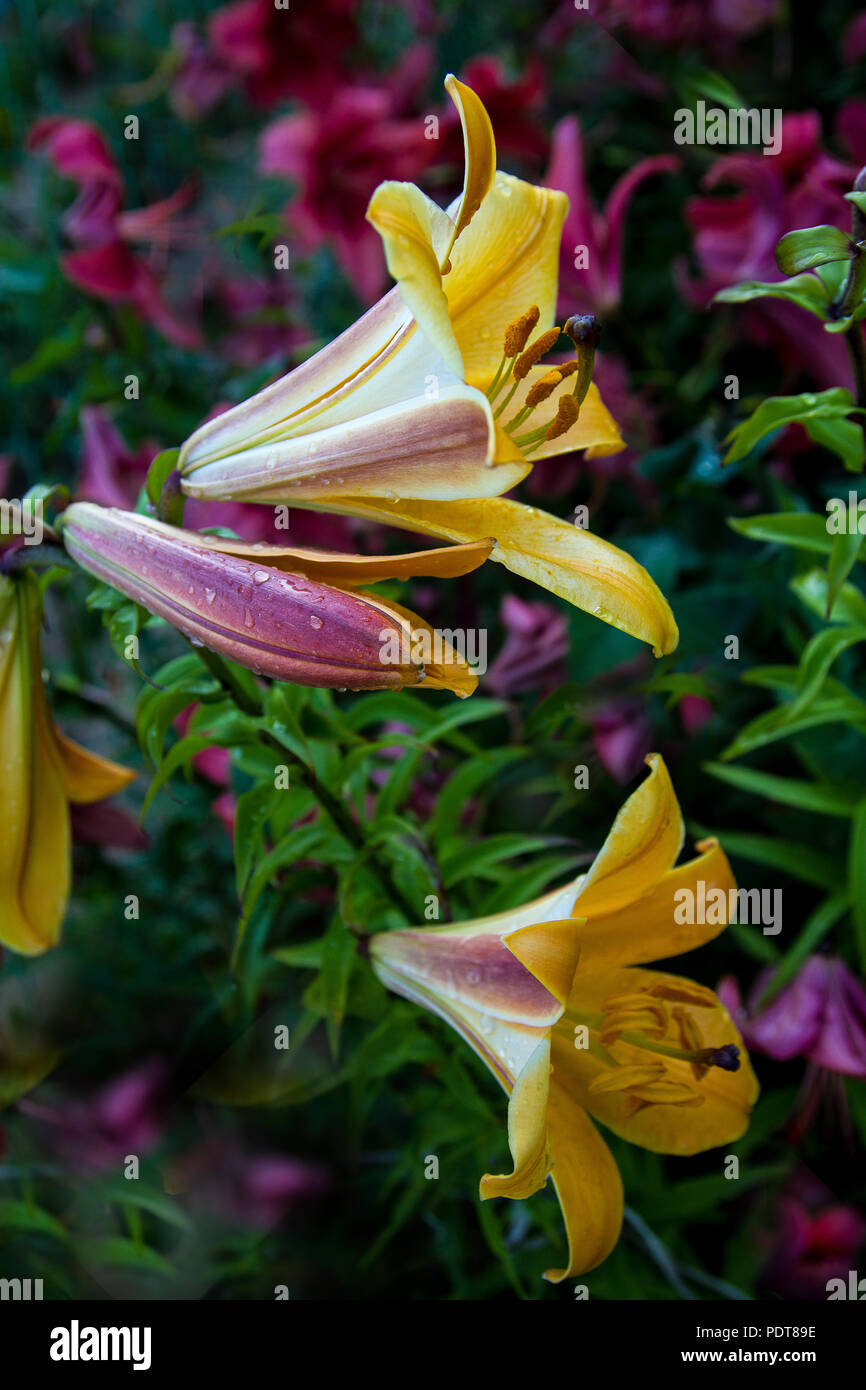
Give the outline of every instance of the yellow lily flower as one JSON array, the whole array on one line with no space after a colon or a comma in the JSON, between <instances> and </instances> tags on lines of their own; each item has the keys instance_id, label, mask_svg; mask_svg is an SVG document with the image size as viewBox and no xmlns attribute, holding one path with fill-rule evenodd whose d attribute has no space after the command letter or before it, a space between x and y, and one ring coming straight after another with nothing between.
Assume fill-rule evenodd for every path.
<instances>
[{"instance_id":1,"label":"yellow lily flower","mask_svg":"<svg viewBox=\"0 0 866 1390\"><path fill-rule=\"evenodd\" d=\"M730 890L736 887L726 857L714 840L701 843L697 857L674 868L685 835L682 817L665 765L658 755L649 756L650 775L625 803L588 874L518 909L456 926L399 930L374 936L370 943L371 964L387 987L442 1017L466 1039L509 1094L508 1137L514 1171L481 1179L480 1197L528 1198L552 1176L565 1220L570 1252L564 1268L546 1271L554 1283L597 1267L617 1243L623 1215L623 1189L617 1166L593 1120L640 1147L667 1154L689 1155L735 1140L745 1131L758 1088L738 1031L718 998L706 987L668 973L638 967L692 949L715 937L727 923ZM719 905L710 923L680 924L675 908L684 890Z\"/></svg>"},{"instance_id":2,"label":"yellow lily flower","mask_svg":"<svg viewBox=\"0 0 866 1390\"><path fill-rule=\"evenodd\" d=\"M70 802L82 803L100 800L127 786L135 774L87 750L61 734L52 721L42 679L40 631L41 599L38 583L29 574L13 577L0 576L0 743L4 797L4 831L0 846L0 942L24 955L38 955L57 943L70 891L71 859Z\"/></svg>"},{"instance_id":3,"label":"yellow lily flower","mask_svg":"<svg viewBox=\"0 0 866 1390\"><path fill-rule=\"evenodd\" d=\"M199 427L181 449L178 464L184 492L198 498L277 502L371 518L402 528L465 543L492 537L498 542L489 558L652 645L657 655L673 650L679 637L669 606L647 572L624 552L572 524L503 497L529 472L534 460L585 448L589 456L616 453L626 446L590 377L594 350L592 332L573 319L566 326L576 345L572 362L552 367L541 360L560 336L554 324L560 239L568 202L564 194L497 172L494 135L485 108L472 90L450 75L445 81L463 125L466 163L463 194L446 213L413 184L385 182L373 194L367 216L381 236L396 287L338 339L256 396Z\"/></svg>"}]
</instances>

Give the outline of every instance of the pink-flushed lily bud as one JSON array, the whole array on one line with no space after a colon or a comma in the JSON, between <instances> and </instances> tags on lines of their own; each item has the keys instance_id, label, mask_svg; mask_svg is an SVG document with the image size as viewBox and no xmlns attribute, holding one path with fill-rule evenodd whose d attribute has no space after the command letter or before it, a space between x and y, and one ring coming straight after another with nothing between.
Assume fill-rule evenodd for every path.
<instances>
[{"instance_id":1,"label":"pink-flushed lily bud","mask_svg":"<svg viewBox=\"0 0 866 1390\"><path fill-rule=\"evenodd\" d=\"M358 561L359 578L368 578L362 557L331 556L268 545L251 545L183 530L139 514L77 502L64 513L63 538L68 553L84 569L178 629L189 640L266 676L308 686L362 690L425 684L425 688L447 688L462 696L470 694L477 682L468 664L449 646L429 644L415 642L418 632L433 635L422 619L377 596L321 581L329 575L342 575ZM461 569L473 567L484 559L489 547L460 559ZM437 662L425 664L412 658L414 650L436 650ZM413 570L406 557L396 557L396 573ZM389 562L378 560L374 575L383 578ZM405 661L394 661L395 650Z\"/></svg>"}]
</instances>

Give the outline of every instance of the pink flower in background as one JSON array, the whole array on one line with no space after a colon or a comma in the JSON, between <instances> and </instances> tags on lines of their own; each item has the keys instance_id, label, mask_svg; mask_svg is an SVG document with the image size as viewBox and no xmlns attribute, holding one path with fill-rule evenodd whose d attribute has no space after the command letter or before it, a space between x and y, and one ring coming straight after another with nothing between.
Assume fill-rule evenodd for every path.
<instances>
[{"instance_id":1,"label":"pink flower in background","mask_svg":"<svg viewBox=\"0 0 866 1390\"><path fill-rule=\"evenodd\" d=\"M643 0L637 5L634 0L594 0L592 14L598 21L613 28L625 28L637 38L675 48L699 40L731 40L753 34L772 21L779 9L779 0Z\"/></svg>"},{"instance_id":2,"label":"pink flower in background","mask_svg":"<svg viewBox=\"0 0 866 1390\"><path fill-rule=\"evenodd\" d=\"M272 1228L292 1209L326 1192L331 1185L328 1171L320 1164L270 1153L248 1153L227 1135L215 1133L171 1163L166 1187L173 1195L188 1194L193 1205L206 1207L224 1220L265 1230Z\"/></svg>"},{"instance_id":3,"label":"pink flower in background","mask_svg":"<svg viewBox=\"0 0 866 1390\"><path fill-rule=\"evenodd\" d=\"M625 216L630 202L639 186L649 177L662 172L673 172L680 166L676 156L661 155L642 160L616 182L602 210L597 209L591 198L586 176L582 135L577 117L568 116L554 128L551 161L544 181L547 186L565 191L569 198L569 210L565 221L560 256L560 301L564 315L579 311L594 312L602 318L619 304L622 288L622 259Z\"/></svg>"},{"instance_id":4,"label":"pink flower in background","mask_svg":"<svg viewBox=\"0 0 866 1390\"><path fill-rule=\"evenodd\" d=\"M615 781L622 785L628 782L637 775L653 745L652 732L640 701L625 698L616 700L590 713L588 718L591 725L593 746L604 767Z\"/></svg>"},{"instance_id":5,"label":"pink flower in background","mask_svg":"<svg viewBox=\"0 0 866 1390\"><path fill-rule=\"evenodd\" d=\"M681 698L678 704L678 712L684 731L690 736L696 735L707 724L715 718L715 711L710 701L700 696L688 694Z\"/></svg>"},{"instance_id":6,"label":"pink flower in background","mask_svg":"<svg viewBox=\"0 0 866 1390\"><path fill-rule=\"evenodd\" d=\"M866 990L839 959L812 955L793 980L765 1005L760 1004L761 996L773 975L772 970L762 972L755 982L744 1006L736 979L728 976L719 986L719 996L736 1021L750 1050L763 1053L780 1062L802 1055L817 1067L845 1076L866 1079Z\"/></svg>"},{"instance_id":7,"label":"pink flower in background","mask_svg":"<svg viewBox=\"0 0 866 1390\"><path fill-rule=\"evenodd\" d=\"M134 507L151 461L159 450L156 444L144 444L133 450L129 450L107 411L103 406L83 406L80 413L81 434L79 475L76 497L103 505L124 508Z\"/></svg>"},{"instance_id":8,"label":"pink flower in background","mask_svg":"<svg viewBox=\"0 0 866 1390\"><path fill-rule=\"evenodd\" d=\"M76 118L48 117L36 123L28 136L28 148L46 153L57 173L79 184L79 195L60 221L65 233L79 249L62 254L59 264L68 280L85 291L113 303L129 303L167 339L185 348L199 346L201 336L187 314L182 317L173 311L164 298L159 275L150 260L130 248L140 243L165 252L173 243L188 235L188 227L176 218L195 196L195 185L188 182L167 198L137 210L123 211L124 187L119 168L101 132L90 122Z\"/></svg>"},{"instance_id":9,"label":"pink flower in background","mask_svg":"<svg viewBox=\"0 0 866 1390\"><path fill-rule=\"evenodd\" d=\"M852 19L845 31L839 46L840 56L844 62L854 63L860 60L866 53L866 11L863 11Z\"/></svg>"},{"instance_id":10,"label":"pink flower in background","mask_svg":"<svg viewBox=\"0 0 866 1390\"><path fill-rule=\"evenodd\" d=\"M199 119L220 101L237 79L237 69L190 21L182 21L173 27L171 35L171 51L177 65L171 84L170 99L172 107L182 119L193 121Z\"/></svg>"},{"instance_id":11,"label":"pink flower in background","mask_svg":"<svg viewBox=\"0 0 866 1390\"><path fill-rule=\"evenodd\" d=\"M209 34L214 51L242 78L251 101L267 107L290 95L313 106L328 107L346 76L346 53L357 42L356 0L316 0L316 4L297 4L278 8L273 0L242 0L219 9L210 19Z\"/></svg>"},{"instance_id":12,"label":"pink flower in background","mask_svg":"<svg viewBox=\"0 0 866 1390\"><path fill-rule=\"evenodd\" d=\"M499 615L506 632L505 642L483 678L484 686L499 698L508 698L529 690L540 690L543 695L549 693L566 679L566 658L568 650L568 625L566 615L545 603L530 603L510 594L503 599Z\"/></svg>"},{"instance_id":13,"label":"pink flower in background","mask_svg":"<svg viewBox=\"0 0 866 1390\"><path fill-rule=\"evenodd\" d=\"M501 60L494 56L482 55L471 60L459 73L461 80L471 87L482 101L490 117L495 134L497 151L517 159L540 161L544 159L549 147L549 137L540 118L545 92L543 70L539 62L532 62L522 76L510 79ZM463 166L463 138L459 119L452 104L440 118L440 138L435 161Z\"/></svg>"},{"instance_id":14,"label":"pink flower in background","mask_svg":"<svg viewBox=\"0 0 866 1390\"><path fill-rule=\"evenodd\" d=\"M286 218L305 251L328 243L364 303L376 299L387 279L380 237L365 219L368 202L377 185L386 179L413 180L432 158L434 142L425 140L423 119L408 119L395 115L395 96L387 88L357 87L340 90L325 111L303 110L278 119L263 132L260 144L260 166L262 173L282 175L297 184L297 192L286 208Z\"/></svg>"},{"instance_id":15,"label":"pink flower in background","mask_svg":"<svg viewBox=\"0 0 866 1390\"><path fill-rule=\"evenodd\" d=\"M854 97L844 103L838 111L836 119L836 132L838 140L859 167L866 164L866 98Z\"/></svg>"},{"instance_id":16,"label":"pink flower in background","mask_svg":"<svg viewBox=\"0 0 866 1390\"><path fill-rule=\"evenodd\" d=\"M19 1101L19 1109L48 1128L52 1147L61 1153L66 1161L79 1169L105 1169L114 1166L130 1153L141 1155L153 1147L159 1138L169 1098L168 1073L162 1061L154 1060L126 1073L107 1084L87 1100L67 1099L50 1106L31 1099Z\"/></svg>"},{"instance_id":17,"label":"pink flower in background","mask_svg":"<svg viewBox=\"0 0 866 1390\"><path fill-rule=\"evenodd\" d=\"M840 1278L847 1284L849 1270L856 1268L856 1258L866 1238L866 1224L857 1209L832 1201L832 1195L824 1185L807 1173L797 1175L776 1202L772 1220L772 1231L765 1234L761 1243L769 1250L769 1257L761 1278L761 1288L787 1299L824 1300L828 1295L827 1285L831 1279Z\"/></svg>"},{"instance_id":18,"label":"pink flower in background","mask_svg":"<svg viewBox=\"0 0 866 1390\"><path fill-rule=\"evenodd\" d=\"M73 837L76 844L89 844L107 848L142 850L149 847L150 839L137 819L112 800L84 804L71 804L70 815Z\"/></svg>"},{"instance_id":19,"label":"pink flower in background","mask_svg":"<svg viewBox=\"0 0 866 1390\"><path fill-rule=\"evenodd\" d=\"M278 273L274 278L262 279L249 275L235 275L219 280L212 290L230 327L220 337L220 355L247 367L257 367L272 358L286 359L309 340L309 333L297 315L292 285L288 278Z\"/></svg>"},{"instance_id":20,"label":"pink flower in background","mask_svg":"<svg viewBox=\"0 0 866 1390\"><path fill-rule=\"evenodd\" d=\"M792 230L827 222L850 230L850 209L843 196L851 187L858 168L835 158L822 148L820 118L815 111L785 115L782 125L781 153L767 156L760 152L725 155L715 161L703 181L705 195L688 200L686 214L694 235L694 251L702 273L698 282L683 282L684 293L697 304L707 304L718 290L748 280L777 282L784 278L776 266L774 250L782 235ZM834 385L851 380L845 345L825 332L798 306L768 299L740 307L737 318L760 344L770 344L792 371L806 370L820 385ZM730 184L737 192L715 191Z\"/></svg>"}]
</instances>

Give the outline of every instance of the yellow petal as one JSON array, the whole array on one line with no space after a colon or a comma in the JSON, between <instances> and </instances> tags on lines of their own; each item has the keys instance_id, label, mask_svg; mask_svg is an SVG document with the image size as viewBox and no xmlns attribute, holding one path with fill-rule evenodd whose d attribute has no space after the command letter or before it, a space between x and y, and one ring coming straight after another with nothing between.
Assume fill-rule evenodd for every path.
<instances>
[{"instance_id":1,"label":"yellow petal","mask_svg":"<svg viewBox=\"0 0 866 1390\"><path fill-rule=\"evenodd\" d=\"M508 1112L508 1142L513 1161L513 1172L508 1175L485 1175L480 1181L480 1197L484 1200L498 1195L516 1199L528 1197L544 1185L550 1168L546 1118L550 1073L550 1040L547 1036L538 1045L516 1079L509 1101Z\"/></svg>"},{"instance_id":2,"label":"yellow petal","mask_svg":"<svg viewBox=\"0 0 866 1390\"><path fill-rule=\"evenodd\" d=\"M195 542L205 548L255 561L266 567L301 575L341 587L352 587L376 583L391 578L405 579L418 576L455 577L471 572L488 558L495 542L491 538L455 545L389 556L369 556L254 543L195 533Z\"/></svg>"},{"instance_id":3,"label":"yellow petal","mask_svg":"<svg viewBox=\"0 0 866 1390\"><path fill-rule=\"evenodd\" d=\"M462 374L463 364L451 324L447 300L443 289L441 263L446 260L456 229L450 217L412 183L386 182L379 185L368 204L366 216L382 237L388 270L398 284L403 298L427 338L455 373Z\"/></svg>"},{"instance_id":4,"label":"yellow petal","mask_svg":"<svg viewBox=\"0 0 866 1390\"><path fill-rule=\"evenodd\" d=\"M625 1094L592 1092L591 1083L607 1069L588 1049L577 1049L566 1035L555 1035L553 1043L554 1072L567 1086L576 1103L584 1105L594 1117L624 1139L655 1152L688 1155L738 1139L745 1130L759 1089L739 1032L723 1005L709 990L700 989L700 1005L686 1005L701 1033L705 1046L719 1048L732 1043L740 1049L740 1069L733 1073L712 1066L697 1080L688 1061L660 1056L620 1040L611 1044L610 1052L622 1066L638 1066L657 1060L665 1062L665 1081L688 1088L704 1102L694 1109L676 1105L652 1104L633 1113ZM609 996L641 990L659 989L676 994L684 988L693 989L692 982L665 973L637 968L617 968L593 972L578 970L569 1000L569 1008L577 1012L598 1013ZM673 1029L666 1041L680 1046Z\"/></svg>"},{"instance_id":5,"label":"yellow petal","mask_svg":"<svg viewBox=\"0 0 866 1390\"><path fill-rule=\"evenodd\" d=\"M673 916L678 905L677 893L685 889L697 894L699 882L703 881L707 894L722 889L727 904L729 890L736 886L727 858L715 840L700 846L703 852L697 857L667 872L643 895L611 911L594 911L580 931L581 968L588 972L620 965L632 965L673 957L702 945L723 931L728 919L727 908L718 923L678 924Z\"/></svg>"},{"instance_id":6,"label":"yellow petal","mask_svg":"<svg viewBox=\"0 0 866 1390\"><path fill-rule=\"evenodd\" d=\"M456 240L465 229L481 206L490 189L496 170L496 149L493 129L485 107L474 91L450 73L445 80L445 86L457 109L461 121L464 143L465 166L463 191L451 241L448 247L449 253Z\"/></svg>"},{"instance_id":7,"label":"yellow petal","mask_svg":"<svg viewBox=\"0 0 866 1390\"><path fill-rule=\"evenodd\" d=\"M474 219L455 244L450 256L451 268L443 282L454 333L463 361L467 381L484 389L489 383L501 359L505 328L534 304L539 308L538 334L552 326L556 307L560 240L568 203L565 195L498 172Z\"/></svg>"},{"instance_id":8,"label":"yellow petal","mask_svg":"<svg viewBox=\"0 0 866 1390\"><path fill-rule=\"evenodd\" d=\"M566 920L550 921L523 927L503 938L505 944L512 953L549 992L563 1004L568 997L580 956L580 931L584 924L574 917Z\"/></svg>"},{"instance_id":9,"label":"yellow petal","mask_svg":"<svg viewBox=\"0 0 866 1390\"><path fill-rule=\"evenodd\" d=\"M464 542L492 536L499 542L489 558L625 632L651 644L656 655L667 654L677 646L678 632L669 606L648 572L626 553L590 533L532 507L500 497L461 501L397 501L355 497L329 502L327 509L400 526L441 538Z\"/></svg>"},{"instance_id":10,"label":"yellow petal","mask_svg":"<svg viewBox=\"0 0 866 1390\"><path fill-rule=\"evenodd\" d=\"M552 1175L565 1222L569 1249L568 1261L564 1268L547 1270L544 1277L553 1283L587 1272L602 1263L618 1241L623 1218L624 1196L620 1174L609 1148L580 1104L575 1101L570 1087L562 1084L559 1075L556 1049L559 1039L553 1038L554 1069L550 1084L547 1112L547 1125L553 1163Z\"/></svg>"},{"instance_id":11,"label":"yellow petal","mask_svg":"<svg viewBox=\"0 0 866 1390\"><path fill-rule=\"evenodd\" d=\"M98 801L113 795L131 783L136 778L136 773L83 747L64 735L55 727L53 731L60 758L60 765L68 800L77 803L88 803Z\"/></svg>"},{"instance_id":12,"label":"yellow petal","mask_svg":"<svg viewBox=\"0 0 866 1390\"><path fill-rule=\"evenodd\" d=\"M646 760L651 769L650 774L620 809L604 844L584 880L575 902L574 913L590 920L595 913L610 913L630 904L655 887L676 861L683 843L684 829L681 813L666 766L659 755L651 754ZM635 933L639 932L639 922L635 921Z\"/></svg>"},{"instance_id":13,"label":"yellow petal","mask_svg":"<svg viewBox=\"0 0 866 1390\"><path fill-rule=\"evenodd\" d=\"M424 674L422 684L428 689L448 689L462 698L469 697L477 687L478 680L467 661L441 633L436 633L432 627L416 614L391 600L386 600L377 595L364 594L365 599L384 613L405 620L411 633L410 651L415 649L416 643L424 656L423 664Z\"/></svg>"},{"instance_id":14,"label":"yellow petal","mask_svg":"<svg viewBox=\"0 0 866 1390\"><path fill-rule=\"evenodd\" d=\"M595 384L591 383L575 424L564 434L543 443L532 451L530 459L533 464L540 459L557 456L577 450L587 449L587 457L598 457L616 454L627 448L617 424L605 405ZM519 436L555 418L559 396L569 394L574 389L574 376L565 378L546 401L541 403L515 432ZM548 369L543 366L530 372L520 384L511 402L498 421L498 425L511 421L522 407L529 389ZM512 436L506 433L505 438L510 440Z\"/></svg>"}]
</instances>

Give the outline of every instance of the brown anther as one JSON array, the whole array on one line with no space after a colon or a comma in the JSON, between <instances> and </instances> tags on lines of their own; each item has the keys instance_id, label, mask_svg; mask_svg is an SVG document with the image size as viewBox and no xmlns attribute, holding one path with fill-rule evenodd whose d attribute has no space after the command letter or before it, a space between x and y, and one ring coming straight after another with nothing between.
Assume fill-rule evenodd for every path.
<instances>
[{"instance_id":1,"label":"brown anther","mask_svg":"<svg viewBox=\"0 0 866 1390\"><path fill-rule=\"evenodd\" d=\"M557 413L546 432L545 439L551 440L565 434L577 420L580 408L577 401L573 395L567 394L559 397L557 404Z\"/></svg>"},{"instance_id":2,"label":"brown anther","mask_svg":"<svg viewBox=\"0 0 866 1390\"><path fill-rule=\"evenodd\" d=\"M568 377L578 370L581 364L576 358L564 363L558 364L557 369L560 372L563 379Z\"/></svg>"},{"instance_id":3,"label":"brown anther","mask_svg":"<svg viewBox=\"0 0 866 1390\"><path fill-rule=\"evenodd\" d=\"M539 308L533 305L517 319L507 326L504 337L504 355L508 358L515 357L523 351L539 320L540 315Z\"/></svg>"},{"instance_id":4,"label":"brown anther","mask_svg":"<svg viewBox=\"0 0 866 1390\"><path fill-rule=\"evenodd\" d=\"M553 368L535 383L529 390L525 399L525 406L531 409L550 396L563 379L563 375L558 368Z\"/></svg>"},{"instance_id":5,"label":"brown anther","mask_svg":"<svg viewBox=\"0 0 866 1390\"><path fill-rule=\"evenodd\" d=\"M513 372L514 379L518 381L525 378L533 366L540 361L559 339L560 331L558 327L554 327L539 336L516 360Z\"/></svg>"}]
</instances>

